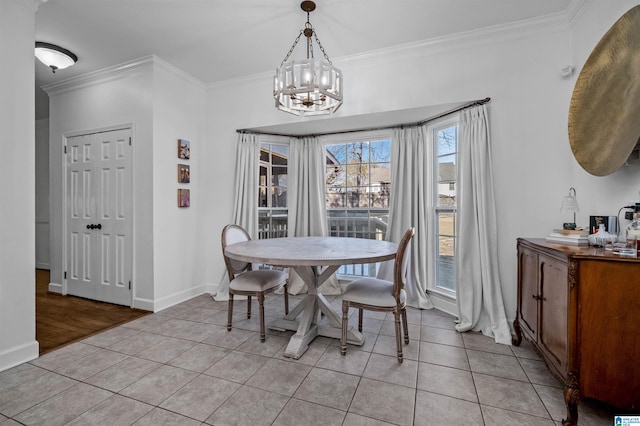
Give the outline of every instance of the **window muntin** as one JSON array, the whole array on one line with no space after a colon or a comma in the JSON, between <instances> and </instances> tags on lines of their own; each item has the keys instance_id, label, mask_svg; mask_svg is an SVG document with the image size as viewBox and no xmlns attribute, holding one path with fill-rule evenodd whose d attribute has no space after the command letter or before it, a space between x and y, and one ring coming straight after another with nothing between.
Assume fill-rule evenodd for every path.
<instances>
[{"instance_id":1,"label":"window muntin","mask_svg":"<svg viewBox=\"0 0 640 426\"><path fill-rule=\"evenodd\" d=\"M388 223L391 175L390 158L391 141L387 138L379 139L371 139L364 136L360 139L326 144L326 202L329 236L363 238L384 240ZM370 265L344 265L338 271L338 275L359 276L375 276L376 272L375 264Z\"/></svg>"},{"instance_id":2,"label":"window muntin","mask_svg":"<svg viewBox=\"0 0 640 426\"><path fill-rule=\"evenodd\" d=\"M434 227L437 238L435 246L435 288L453 296L456 290L456 271L455 262L457 238L456 228L457 212L457 167L458 145L458 127L457 122L444 125L433 130L434 138L436 185L434 204L434 213L435 220Z\"/></svg>"},{"instance_id":3,"label":"window muntin","mask_svg":"<svg viewBox=\"0 0 640 426\"><path fill-rule=\"evenodd\" d=\"M258 217L259 239L287 237L287 224L288 218L287 199L288 177L288 158L289 146L284 144L260 143L260 164L258 198Z\"/></svg>"},{"instance_id":4,"label":"window muntin","mask_svg":"<svg viewBox=\"0 0 640 426\"><path fill-rule=\"evenodd\" d=\"M390 140L369 141L363 140L361 141L326 145L326 177L327 209L344 208L348 209L359 208L389 208L389 191L391 175L390 162Z\"/></svg>"}]
</instances>

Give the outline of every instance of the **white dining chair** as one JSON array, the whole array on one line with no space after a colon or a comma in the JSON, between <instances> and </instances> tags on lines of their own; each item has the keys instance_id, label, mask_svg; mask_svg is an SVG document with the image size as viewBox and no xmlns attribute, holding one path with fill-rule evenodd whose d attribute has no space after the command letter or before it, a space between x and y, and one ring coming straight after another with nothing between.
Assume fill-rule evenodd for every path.
<instances>
[{"instance_id":1,"label":"white dining chair","mask_svg":"<svg viewBox=\"0 0 640 426\"><path fill-rule=\"evenodd\" d=\"M264 296L282 287L284 288L285 314L288 314L287 274L283 271L273 270L252 270L252 264L230 258L224 254L226 246L251 240L247 232L241 226L231 224L224 227L222 234L222 251L230 282L229 287L229 297L227 330L231 332L233 312L234 295L242 295L247 296L247 318L251 319L251 299L254 295L258 300L260 320L260 341L265 342Z\"/></svg>"},{"instance_id":2,"label":"white dining chair","mask_svg":"<svg viewBox=\"0 0 640 426\"><path fill-rule=\"evenodd\" d=\"M403 262L408 245L416 230L412 227L406 231L399 244L394 263L394 269L393 282L367 277L355 280L345 286L342 296L342 323L341 354L346 356L347 344L348 316L350 306L358 309L358 330L362 332L363 309L375 311L393 312L395 323L395 330L397 349L397 358L399 363L403 362L400 319L402 319L402 327L404 331L404 338L405 344L409 344L406 310L406 294L404 286Z\"/></svg>"}]
</instances>

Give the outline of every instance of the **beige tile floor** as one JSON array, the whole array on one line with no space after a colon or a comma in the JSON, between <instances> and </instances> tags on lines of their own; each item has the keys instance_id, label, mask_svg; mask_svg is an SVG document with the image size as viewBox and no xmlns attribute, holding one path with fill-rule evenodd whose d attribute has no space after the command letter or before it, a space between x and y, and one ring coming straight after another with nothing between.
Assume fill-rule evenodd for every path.
<instances>
[{"instance_id":1,"label":"beige tile floor","mask_svg":"<svg viewBox=\"0 0 640 426\"><path fill-rule=\"evenodd\" d=\"M392 314L365 313L365 344L361 347L349 346L346 357L340 356L338 340L317 337L300 360L285 359L283 352L291 332L268 332L266 342L259 342L257 317L247 320L244 301L236 301L234 330L226 332L227 304L202 295L179 305L99 334L52 352L38 359L0 373L0 426L20 424L57 425L313 425L560 425L565 413L562 388L526 341L519 348L500 345L478 333L457 333L451 316L432 310L408 309L410 344L404 347L405 361L399 365L396 360ZM580 425L613 425L613 413L592 401L580 403ZM282 296L269 295L266 305L267 316L272 318L282 314ZM331 299L338 308L340 299Z\"/></svg>"}]
</instances>

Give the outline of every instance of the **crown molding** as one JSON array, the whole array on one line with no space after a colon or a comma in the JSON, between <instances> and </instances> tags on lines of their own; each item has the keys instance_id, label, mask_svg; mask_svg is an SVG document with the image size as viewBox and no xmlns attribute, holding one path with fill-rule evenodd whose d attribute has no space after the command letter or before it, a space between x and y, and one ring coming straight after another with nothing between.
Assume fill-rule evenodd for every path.
<instances>
[{"instance_id":1,"label":"crown molding","mask_svg":"<svg viewBox=\"0 0 640 426\"><path fill-rule=\"evenodd\" d=\"M396 60L457 49L504 41L569 30L571 22L590 0L571 0L567 7L564 11L544 16L453 34L366 52L360 54L340 57L333 60L338 66L345 65L345 69L367 68L373 64L379 64L380 60ZM273 76L273 72L264 72L247 76L217 81L206 85L206 89L218 89L239 84L261 81Z\"/></svg>"},{"instance_id":2,"label":"crown molding","mask_svg":"<svg viewBox=\"0 0 640 426\"><path fill-rule=\"evenodd\" d=\"M135 60L123 63L96 71L69 78L58 82L42 86L42 89L50 96L54 96L63 93L88 87L124 78L133 75L138 72L148 69L153 69L154 66L160 66L185 79L192 84L202 89L206 88L204 83L188 74L182 70L154 55L150 55Z\"/></svg>"},{"instance_id":3,"label":"crown molding","mask_svg":"<svg viewBox=\"0 0 640 426\"><path fill-rule=\"evenodd\" d=\"M49 96L53 96L70 91L92 86L119 79L132 75L148 68L152 68L155 57L152 55L138 59L74 77L69 78L58 82L42 86L42 88Z\"/></svg>"},{"instance_id":4,"label":"crown molding","mask_svg":"<svg viewBox=\"0 0 640 426\"><path fill-rule=\"evenodd\" d=\"M573 26L579 16L592 5L592 0L571 0L565 11L568 20L571 26Z\"/></svg>"},{"instance_id":5,"label":"crown molding","mask_svg":"<svg viewBox=\"0 0 640 426\"><path fill-rule=\"evenodd\" d=\"M21 4L28 9L37 12L38 8L48 0L14 0L18 3Z\"/></svg>"},{"instance_id":6,"label":"crown molding","mask_svg":"<svg viewBox=\"0 0 640 426\"><path fill-rule=\"evenodd\" d=\"M204 90L206 87L205 83L189 74L183 70L164 60L154 55L153 57L155 63L164 67L171 71L173 73L181 77L186 80L190 83L199 88Z\"/></svg>"},{"instance_id":7,"label":"crown molding","mask_svg":"<svg viewBox=\"0 0 640 426\"><path fill-rule=\"evenodd\" d=\"M565 11L545 16L463 32L390 47L342 58L343 62L358 64L372 63L382 57L394 60L412 57L418 55L434 54L452 50L523 38L569 30L569 23ZM333 61L340 63L340 58Z\"/></svg>"}]
</instances>

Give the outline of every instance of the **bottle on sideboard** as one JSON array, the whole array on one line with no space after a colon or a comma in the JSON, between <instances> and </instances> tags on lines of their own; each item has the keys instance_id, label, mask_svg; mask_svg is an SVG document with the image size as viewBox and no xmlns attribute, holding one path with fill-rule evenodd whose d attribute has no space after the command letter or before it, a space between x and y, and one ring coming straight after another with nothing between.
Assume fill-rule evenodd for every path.
<instances>
[{"instance_id":1,"label":"bottle on sideboard","mask_svg":"<svg viewBox=\"0 0 640 426\"><path fill-rule=\"evenodd\" d=\"M637 208L634 216L634 220L627 226L626 231L626 243L627 247L635 247L638 253L640 253L640 213Z\"/></svg>"}]
</instances>

